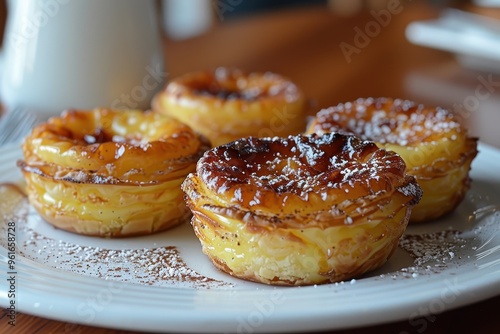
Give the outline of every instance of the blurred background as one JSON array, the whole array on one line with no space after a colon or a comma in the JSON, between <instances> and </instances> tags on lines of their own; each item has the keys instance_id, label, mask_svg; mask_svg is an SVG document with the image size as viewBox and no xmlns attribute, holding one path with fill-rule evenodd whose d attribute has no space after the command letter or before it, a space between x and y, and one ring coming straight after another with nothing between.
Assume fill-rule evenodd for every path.
<instances>
[{"instance_id":1,"label":"blurred background","mask_svg":"<svg viewBox=\"0 0 500 334\"><path fill-rule=\"evenodd\" d=\"M456 109L473 132L486 142L500 147L500 135L493 128L500 120L500 8L500 0L431 0L425 1L393 0L157 0L168 79L188 72L224 66L235 66L251 71L273 71L289 77L299 85L310 99L312 113L322 108L359 97L386 96L412 99L423 103ZM2 36L6 13L5 1L0 1L0 32Z\"/></svg>"},{"instance_id":2,"label":"blurred background","mask_svg":"<svg viewBox=\"0 0 500 334\"><path fill-rule=\"evenodd\" d=\"M222 0L166 0L163 4L165 37L168 41L166 53L170 72L175 75L194 70L222 65L242 67L250 70L273 71L289 76L299 84L311 99L314 110L357 98L369 96L386 96L412 99L426 104L454 109L475 135L481 136L481 140L500 147L500 137L493 128L500 120L500 76L500 1L492 0L461 1L443 0L414 1L378 0L314 0L310 1ZM193 60L177 62L174 51L181 43L188 51L183 56L192 55ZM210 40L202 51L189 48L196 41L206 41L208 35ZM247 22L254 22L249 30Z\"/></svg>"}]
</instances>

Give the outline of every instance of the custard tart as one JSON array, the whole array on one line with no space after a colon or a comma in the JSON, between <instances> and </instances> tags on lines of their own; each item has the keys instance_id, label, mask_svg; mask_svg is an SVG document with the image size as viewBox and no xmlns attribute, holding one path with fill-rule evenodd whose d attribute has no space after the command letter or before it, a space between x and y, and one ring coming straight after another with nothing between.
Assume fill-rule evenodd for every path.
<instances>
[{"instance_id":1,"label":"custard tart","mask_svg":"<svg viewBox=\"0 0 500 334\"><path fill-rule=\"evenodd\" d=\"M209 147L208 141L196 133L188 126L172 118L155 113L132 110L121 111L106 109L96 109L91 111L70 110L35 127L25 139L22 148L24 160L18 162L27 184L27 191L31 204L47 222L58 228L81 234L108 237L148 234L166 229L188 219L190 214L183 200L183 194L180 186L187 174L195 170L196 162Z\"/></svg>"},{"instance_id":2,"label":"custard tart","mask_svg":"<svg viewBox=\"0 0 500 334\"><path fill-rule=\"evenodd\" d=\"M384 98L360 98L355 101L341 104L319 111L308 127L307 133L322 133L335 132L356 135L365 140L372 140L380 147L398 153L406 163L408 174L415 176L423 191L423 197L419 204L412 210L411 222L424 222L439 218L451 212L461 202L470 186L469 173L473 159L477 154L477 138L469 137L467 131L460 123L455 115L447 109L427 107L408 100Z\"/></svg>"},{"instance_id":3,"label":"custard tart","mask_svg":"<svg viewBox=\"0 0 500 334\"><path fill-rule=\"evenodd\" d=\"M187 203L193 214L191 223L205 253L217 268L226 273L242 279L274 285L311 285L351 279L382 266L391 256L397 247L399 239L405 230L413 207L421 198L421 191L414 177L405 174L405 163L396 153L379 148L372 142L362 140L354 136L337 134L312 135L267 138L245 138L211 149L197 163L196 173L190 173L182 185Z\"/></svg>"},{"instance_id":4,"label":"custard tart","mask_svg":"<svg viewBox=\"0 0 500 334\"><path fill-rule=\"evenodd\" d=\"M239 69L221 67L214 70L190 73L174 79L167 85L165 89L156 95L152 103L153 110L173 117L187 124L210 140L213 147L248 136L262 137L273 136L284 136L301 133L305 130L307 111L306 100L302 91L290 80L278 74L270 72L246 72Z\"/></svg>"}]
</instances>

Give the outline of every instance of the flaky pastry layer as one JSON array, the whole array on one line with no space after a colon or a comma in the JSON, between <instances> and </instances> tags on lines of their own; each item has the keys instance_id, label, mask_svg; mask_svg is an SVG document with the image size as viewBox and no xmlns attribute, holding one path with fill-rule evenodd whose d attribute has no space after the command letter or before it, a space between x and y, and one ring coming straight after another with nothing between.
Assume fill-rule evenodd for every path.
<instances>
[{"instance_id":1,"label":"flaky pastry layer","mask_svg":"<svg viewBox=\"0 0 500 334\"><path fill-rule=\"evenodd\" d=\"M27 191L30 202L42 217L57 228L80 234L105 237L118 237L150 234L169 228L187 220L191 214L184 204L183 195L180 186L185 177L154 184L141 186L136 184L109 184L77 183L61 180L23 170L24 177L27 184Z\"/></svg>"}]
</instances>

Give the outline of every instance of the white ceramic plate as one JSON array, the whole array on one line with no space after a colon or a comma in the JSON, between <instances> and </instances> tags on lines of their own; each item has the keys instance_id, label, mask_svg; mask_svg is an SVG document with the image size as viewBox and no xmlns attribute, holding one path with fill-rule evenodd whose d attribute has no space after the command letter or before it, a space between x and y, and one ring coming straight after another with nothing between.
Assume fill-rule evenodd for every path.
<instances>
[{"instance_id":1,"label":"white ceramic plate","mask_svg":"<svg viewBox=\"0 0 500 334\"><path fill-rule=\"evenodd\" d=\"M84 237L53 229L31 211L24 227L19 220L16 227L17 248L15 267L16 292L15 305L18 311L47 318L96 326L145 331L206 332L237 332L241 333L305 331L357 327L407 319L412 324L417 317L440 312L495 296L500 293L500 235L499 231L500 213L494 206L500 204L500 151L482 144L472 169L473 185L466 198L453 214L436 223L410 227L406 234L432 233L450 229L461 231L460 242L435 250L446 243L435 241L427 250L429 257L422 256L417 259L421 262L418 267L404 250L399 249L384 267L357 280L320 286L296 287L272 287L243 281L229 277L215 270L204 255L188 224L167 232L147 237L112 240ZM78 271L78 265L64 261L66 255L56 254L59 248L67 249L67 243L103 249L138 249L165 246L176 246L186 266L203 276L215 279L215 283L202 286L198 284L176 283L168 280L143 285L131 276L102 277L103 268L95 261L85 270ZM15 162L21 155L18 145L0 147L0 182L18 182L22 179ZM0 256L0 266L3 273L9 272L7 261L6 221L2 221ZM10 303L8 282L3 278L0 282L0 305L6 308ZM482 209L483 215L468 223L468 218L475 210ZM44 252L53 253L51 257L43 257ZM39 244L29 242L30 238L38 240Z\"/></svg>"}]
</instances>

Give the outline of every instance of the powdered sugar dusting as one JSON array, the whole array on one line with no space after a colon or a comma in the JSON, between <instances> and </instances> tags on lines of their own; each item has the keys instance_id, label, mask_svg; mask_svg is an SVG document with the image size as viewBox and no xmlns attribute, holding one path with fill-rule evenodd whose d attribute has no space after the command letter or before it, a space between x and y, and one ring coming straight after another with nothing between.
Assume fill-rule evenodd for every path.
<instances>
[{"instance_id":1,"label":"powdered sugar dusting","mask_svg":"<svg viewBox=\"0 0 500 334\"><path fill-rule=\"evenodd\" d=\"M372 140L383 144L387 143L405 146L424 141L433 141L437 133L446 140L456 140L456 132L461 132L461 126L454 118L452 113L442 108L426 108L422 105L407 100L382 98L375 99L370 98L366 99L359 99L352 103L345 103L322 110L317 115L314 131L320 133L325 131L329 132L352 133L364 139Z\"/></svg>"},{"instance_id":2,"label":"powdered sugar dusting","mask_svg":"<svg viewBox=\"0 0 500 334\"><path fill-rule=\"evenodd\" d=\"M373 142L362 140L354 136L346 136L330 133L322 135L298 136L291 136L287 138L249 138L218 147L206 153L198 164L198 174L209 188L220 194L222 188L225 191L233 186L246 185L254 185L256 189L278 193L293 193L305 198L312 192L320 194L332 188L351 188L358 184L380 179L385 175L399 169L404 164L400 158L378 149Z\"/></svg>"},{"instance_id":3,"label":"powdered sugar dusting","mask_svg":"<svg viewBox=\"0 0 500 334\"><path fill-rule=\"evenodd\" d=\"M406 196L415 196L422 191L421 190L421 189L417 187L414 183L409 183L399 188L398 187L398 191L402 193Z\"/></svg>"},{"instance_id":4,"label":"powdered sugar dusting","mask_svg":"<svg viewBox=\"0 0 500 334\"><path fill-rule=\"evenodd\" d=\"M466 243L464 239L460 237L461 233L459 231L451 230L446 230L433 233L414 235L406 235L401 238L399 246L409 253L414 259L414 264L419 267L431 264L436 268L442 266L446 266L447 263L454 258L454 254L458 252L459 248L463 247Z\"/></svg>"},{"instance_id":5,"label":"powdered sugar dusting","mask_svg":"<svg viewBox=\"0 0 500 334\"><path fill-rule=\"evenodd\" d=\"M21 253L27 258L44 263L54 268L83 275L132 283L157 286L174 286L200 288L208 288L227 284L204 276L189 268L181 257L176 247L171 246L151 248L113 250L87 246L81 246L59 240L50 239L28 229L29 239L23 243ZM34 248L38 249L35 254Z\"/></svg>"}]
</instances>

